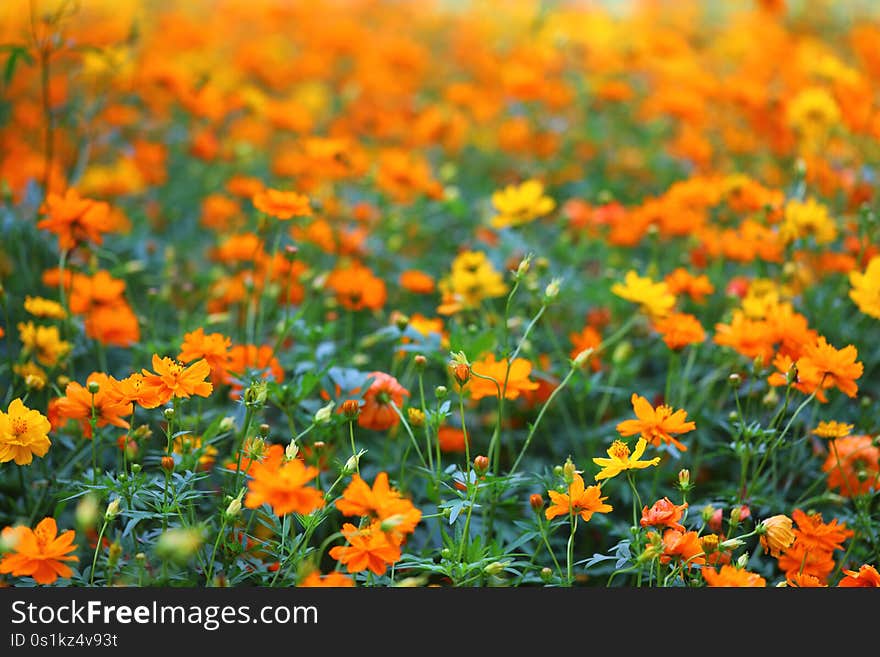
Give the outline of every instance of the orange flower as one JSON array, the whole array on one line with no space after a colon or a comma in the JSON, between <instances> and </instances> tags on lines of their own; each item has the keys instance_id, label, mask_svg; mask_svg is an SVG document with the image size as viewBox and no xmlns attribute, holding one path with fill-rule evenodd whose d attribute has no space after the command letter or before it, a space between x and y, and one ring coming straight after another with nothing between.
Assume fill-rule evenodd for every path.
<instances>
[{"instance_id":1,"label":"orange flower","mask_svg":"<svg viewBox=\"0 0 880 657\"><path fill-rule=\"evenodd\" d=\"M598 356L597 352L602 342L601 334L592 326L587 326L579 333L573 332L569 334L569 339L572 343L573 347L569 354L570 359L575 359L582 352L588 349L594 350L589 359L590 364L593 371L598 371L602 368L602 364Z\"/></svg>"},{"instance_id":2,"label":"orange flower","mask_svg":"<svg viewBox=\"0 0 880 657\"><path fill-rule=\"evenodd\" d=\"M264 379L271 377L276 383L284 380L284 372L279 362L275 356L272 347L268 345L262 345L258 347L254 345L235 345L229 352L224 382L231 385L233 390L240 389L241 385L232 374L243 376L250 370L259 371Z\"/></svg>"},{"instance_id":3,"label":"orange flower","mask_svg":"<svg viewBox=\"0 0 880 657\"><path fill-rule=\"evenodd\" d=\"M797 572L799 573L787 574L786 584L791 587L804 588L818 588L827 587L827 584L822 583L818 578L810 574Z\"/></svg>"},{"instance_id":4,"label":"orange flower","mask_svg":"<svg viewBox=\"0 0 880 657\"><path fill-rule=\"evenodd\" d=\"M678 295L682 293L688 294L695 302L700 303L704 302L705 296L714 293L714 287L707 276L704 275L694 276L684 268L677 268L665 277L665 281L670 291L673 295Z\"/></svg>"},{"instance_id":5,"label":"orange flower","mask_svg":"<svg viewBox=\"0 0 880 657\"><path fill-rule=\"evenodd\" d=\"M687 567L696 564L701 565L706 564L702 545L699 535L694 531L683 532L676 529L668 529L663 535L663 543L664 551L660 559L662 563L667 564L674 558L680 558Z\"/></svg>"},{"instance_id":6,"label":"orange flower","mask_svg":"<svg viewBox=\"0 0 880 657\"><path fill-rule=\"evenodd\" d=\"M315 478L319 472L317 468L305 465L302 461L295 459L285 462L267 460L250 466L249 473L252 479L249 483L247 496L244 501L245 507L254 509L265 503L269 505L278 517L293 512L305 515L324 506L323 493L315 488L306 487L305 484Z\"/></svg>"},{"instance_id":7,"label":"orange flower","mask_svg":"<svg viewBox=\"0 0 880 657\"><path fill-rule=\"evenodd\" d=\"M48 419L37 410L33 410L24 405L20 398L11 400L6 413L0 411L0 463L13 461L18 465L27 465L31 463L34 455L41 457L45 456L52 444L47 435L51 429L51 425Z\"/></svg>"},{"instance_id":8,"label":"orange flower","mask_svg":"<svg viewBox=\"0 0 880 657\"><path fill-rule=\"evenodd\" d=\"M144 377L143 385L156 393L161 403L165 403L173 397L179 397L187 398L193 395L208 397L213 390L213 384L204 380L211 372L211 367L205 359L201 359L188 367L167 357L162 358L155 353L152 358L152 364L155 374L145 369L141 371Z\"/></svg>"},{"instance_id":9,"label":"orange flower","mask_svg":"<svg viewBox=\"0 0 880 657\"><path fill-rule=\"evenodd\" d=\"M385 573L389 564L393 564L401 558L400 546L396 544L381 530L379 521L375 521L364 529L359 529L350 523L345 523L342 528L342 533L348 542L348 546L335 546L329 551L329 555L347 567L348 573L357 573L368 569L380 576Z\"/></svg>"},{"instance_id":10,"label":"orange flower","mask_svg":"<svg viewBox=\"0 0 880 657\"><path fill-rule=\"evenodd\" d=\"M54 193L50 193L41 208L41 212L48 216L37 223L37 228L47 230L57 235L59 240L59 247L63 250L73 249L79 242L88 241L98 244L102 244L102 233L109 232L113 226L109 204L80 197L79 193L74 188L69 188L64 196Z\"/></svg>"},{"instance_id":11,"label":"orange flower","mask_svg":"<svg viewBox=\"0 0 880 657\"><path fill-rule=\"evenodd\" d=\"M654 330L661 334L665 343L670 349L678 350L688 345L702 343L706 337L705 331L697 318L690 314L682 313L674 313L666 317L655 320L653 324Z\"/></svg>"},{"instance_id":12,"label":"orange flower","mask_svg":"<svg viewBox=\"0 0 880 657\"><path fill-rule=\"evenodd\" d=\"M843 550L843 542L854 535L853 530L847 529L845 523L839 523L836 518L829 523L824 523L821 513L809 515L799 509L795 509L791 514L798 527L794 531L797 541L810 550L823 550L830 553L836 550Z\"/></svg>"},{"instance_id":13,"label":"orange flower","mask_svg":"<svg viewBox=\"0 0 880 657\"><path fill-rule=\"evenodd\" d=\"M410 395L409 391L402 387L396 378L385 373L376 371L370 373L369 377L373 379L371 384L363 396L364 401L358 420L359 426L369 429L380 431L396 427L400 419L392 404L393 403L399 410L403 403L403 397Z\"/></svg>"},{"instance_id":14,"label":"orange flower","mask_svg":"<svg viewBox=\"0 0 880 657\"><path fill-rule=\"evenodd\" d=\"M231 346L231 339L219 333L205 334L203 327L185 334L180 353L177 358L181 363L189 363L195 360L203 358L207 361L211 369L211 375L213 383L219 383L226 372L226 368L229 361L229 350Z\"/></svg>"},{"instance_id":15,"label":"orange flower","mask_svg":"<svg viewBox=\"0 0 880 657\"><path fill-rule=\"evenodd\" d=\"M792 529L792 519L784 515L780 514L771 517L764 520L759 524L758 528L760 536L760 542L765 551L770 553L773 557L779 557L782 551L787 550L793 543L795 539L795 535Z\"/></svg>"},{"instance_id":16,"label":"orange flower","mask_svg":"<svg viewBox=\"0 0 880 657\"><path fill-rule=\"evenodd\" d=\"M466 439L463 431L458 428L447 426L441 426L438 430L438 440L441 451L446 452L464 452Z\"/></svg>"},{"instance_id":17,"label":"orange flower","mask_svg":"<svg viewBox=\"0 0 880 657\"><path fill-rule=\"evenodd\" d=\"M255 207L266 214L281 220L287 220L297 216L304 217L313 215L307 196L293 192L282 191L273 189L265 189L254 194L252 200Z\"/></svg>"},{"instance_id":18,"label":"orange flower","mask_svg":"<svg viewBox=\"0 0 880 657\"><path fill-rule=\"evenodd\" d=\"M433 277L423 272L416 270L407 270L400 274L399 281L400 286L409 291L416 294L431 294L435 288L435 283Z\"/></svg>"},{"instance_id":19,"label":"orange flower","mask_svg":"<svg viewBox=\"0 0 880 657\"><path fill-rule=\"evenodd\" d=\"M548 491L552 504L545 510L545 515L548 520L558 516L567 516L571 513L578 515L585 521L589 521L594 513L608 513L613 510L612 506L604 503L607 497L601 497L601 489L599 485L592 485L585 488L583 479L578 473L574 473L572 482L569 486L567 495L553 490Z\"/></svg>"},{"instance_id":20,"label":"orange flower","mask_svg":"<svg viewBox=\"0 0 880 657\"><path fill-rule=\"evenodd\" d=\"M58 399L55 405L55 411L60 418L78 420L86 437L92 437L90 421L94 405L97 427L111 425L126 429L130 427L129 423L122 418L133 413L132 401L125 399L119 387L119 383L104 373L94 372L87 377L86 387L76 382L69 382L65 389L65 397ZM87 388L92 384L96 384L99 390L93 395Z\"/></svg>"},{"instance_id":21,"label":"orange flower","mask_svg":"<svg viewBox=\"0 0 880 657\"><path fill-rule=\"evenodd\" d=\"M138 320L132 309L124 300L120 301L111 305L97 305L88 312L84 323L86 335L106 345L125 347L130 347L140 340L140 333Z\"/></svg>"},{"instance_id":22,"label":"orange flower","mask_svg":"<svg viewBox=\"0 0 880 657\"><path fill-rule=\"evenodd\" d=\"M650 509L647 506L643 507L642 516L639 524L643 527L653 526L656 527L666 527L675 529L681 532L685 532L685 527L679 523L683 515L684 510L688 508L688 504L676 505L671 502L666 496L664 498L655 502Z\"/></svg>"},{"instance_id":23,"label":"orange flower","mask_svg":"<svg viewBox=\"0 0 880 657\"><path fill-rule=\"evenodd\" d=\"M365 309L376 310L381 309L386 302L387 292L384 280L376 276L369 268L355 261L346 268L336 269L327 277L326 286L334 291L340 304L347 309L356 311Z\"/></svg>"},{"instance_id":24,"label":"orange flower","mask_svg":"<svg viewBox=\"0 0 880 657\"><path fill-rule=\"evenodd\" d=\"M701 571L704 579L709 587L766 587L766 580L759 575L743 569L739 569L728 565L723 565L719 572L712 568L705 568Z\"/></svg>"},{"instance_id":25,"label":"orange flower","mask_svg":"<svg viewBox=\"0 0 880 657\"><path fill-rule=\"evenodd\" d=\"M26 526L6 527L2 533L3 541L12 547L12 551L4 556L0 562L0 573L11 574L16 577L31 576L39 584L50 584L56 581L58 577L68 578L74 573L63 561L79 561L77 556L69 554L78 548L73 543L76 533L72 530L66 531L59 536L55 518L47 517L38 524L35 531Z\"/></svg>"},{"instance_id":26,"label":"orange flower","mask_svg":"<svg viewBox=\"0 0 880 657\"><path fill-rule=\"evenodd\" d=\"M856 395L859 388L855 382L863 373L863 364L856 360L858 354L854 345L848 345L839 351L830 345L824 337L820 336L815 344L806 345L803 354L797 361L798 375L799 381L804 384L807 390L816 391L817 398L823 402L827 401L823 391L832 387L836 387L853 399Z\"/></svg>"},{"instance_id":27,"label":"orange flower","mask_svg":"<svg viewBox=\"0 0 880 657\"><path fill-rule=\"evenodd\" d=\"M154 386L145 386L145 377L140 373L135 372L128 377L117 382L116 385L118 392L124 402L129 403L135 403L144 408L154 408L160 405L164 401L159 397L159 392Z\"/></svg>"},{"instance_id":28,"label":"orange flower","mask_svg":"<svg viewBox=\"0 0 880 657\"><path fill-rule=\"evenodd\" d=\"M662 442L671 443L681 451L686 451L687 447L670 435L690 432L696 428L695 423L691 421L686 421L687 414L685 410L673 411L670 406L660 405L655 409L646 399L634 393L630 399L638 420L627 420L618 424L616 430L623 436L639 435L654 446L659 446Z\"/></svg>"},{"instance_id":29,"label":"orange flower","mask_svg":"<svg viewBox=\"0 0 880 657\"><path fill-rule=\"evenodd\" d=\"M831 553L823 550L811 550L803 543L796 539L792 546L778 557L778 567L789 577L801 573L816 577L820 582L824 583L835 567L835 563Z\"/></svg>"},{"instance_id":30,"label":"orange flower","mask_svg":"<svg viewBox=\"0 0 880 657\"><path fill-rule=\"evenodd\" d=\"M838 587L880 587L880 575L874 566L865 564L860 567L858 571L844 570L845 577L839 582Z\"/></svg>"},{"instance_id":31,"label":"orange flower","mask_svg":"<svg viewBox=\"0 0 880 657\"><path fill-rule=\"evenodd\" d=\"M351 577L347 576L340 572L333 571L325 575L321 575L320 571L316 570L308 574L302 581L297 584L298 587L326 587L333 588L354 587L355 583Z\"/></svg>"},{"instance_id":32,"label":"orange flower","mask_svg":"<svg viewBox=\"0 0 880 657\"><path fill-rule=\"evenodd\" d=\"M372 489L358 474L354 475L351 482L336 503L337 509L345 516L372 516L389 526L393 524L394 536L413 532L421 517L421 511L415 507L396 490L391 488L387 473L381 472L376 475Z\"/></svg>"},{"instance_id":33,"label":"orange flower","mask_svg":"<svg viewBox=\"0 0 880 657\"><path fill-rule=\"evenodd\" d=\"M830 441L830 452L821 469L828 474L827 483L829 490L838 489L839 494L849 498L870 492L880 477L880 449L874 445L871 437L866 435L856 435Z\"/></svg>"},{"instance_id":34,"label":"orange flower","mask_svg":"<svg viewBox=\"0 0 880 657\"><path fill-rule=\"evenodd\" d=\"M493 379L498 383L474 375L469 382L469 389L472 399L477 400L487 396L499 397L499 390L504 391L505 399L517 399L521 393L537 389L539 384L528 379L532 369L531 361L523 358L516 358L509 365L507 360L496 361L494 354L489 353L486 357L471 364L471 370L474 374Z\"/></svg>"}]
</instances>

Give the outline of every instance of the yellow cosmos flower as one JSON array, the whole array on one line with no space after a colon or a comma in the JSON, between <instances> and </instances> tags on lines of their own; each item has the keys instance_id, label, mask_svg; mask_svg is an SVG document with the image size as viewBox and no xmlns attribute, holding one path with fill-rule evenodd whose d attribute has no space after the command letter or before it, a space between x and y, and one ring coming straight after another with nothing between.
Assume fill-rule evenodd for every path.
<instances>
[{"instance_id":1,"label":"yellow cosmos flower","mask_svg":"<svg viewBox=\"0 0 880 657\"><path fill-rule=\"evenodd\" d=\"M813 434L823 438L832 439L843 438L850 435L854 425L842 423L835 421L822 421L812 432Z\"/></svg>"},{"instance_id":2,"label":"yellow cosmos flower","mask_svg":"<svg viewBox=\"0 0 880 657\"><path fill-rule=\"evenodd\" d=\"M603 468L595 477L596 481L613 478L624 471L632 469L642 469L652 466L656 466L660 460L659 456L649 460L640 460L646 449L647 441L640 437L632 454L629 448L622 440L615 440L607 451L609 458L593 458L593 462Z\"/></svg>"},{"instance_id":3,"label":"yellow cosmos flower","mask_svg":"<svg viewBox=\"0 0 880 657\"><path fill-rule=\"evenodd\" d=\"M532 221L553 211L556 206L555 201L544 194L543 184L536 180L532 179L526 181L519 185L510 185L492 194L492 203L499 214L492 218L491 223L494 228L502 228L521 225Z\"/></svg>"},{"instance_id":4,"label":"yellow cosmos flower","mask_svg":"<svg viewBox=\"0 0 880 657\"><path fill-rule=\"evenodd\" d=\"M870 260L864 273L856 271L850 273L850 281L852 288L849 293L850 297L862 313L880 320L880 256L875 256Z\"/></svg>"},{"instance_id":5,"label":"yellow cosmos flower","mask_svg":"<svg viewBox=\"0 0 880 657\"><path fill-rule=\"evenodd\" d=\"M811 197L803 202L794 199L789 200L784 209L784 218L780 231L780 236L786 244L796 240L812 237L817 244L826 244L834 241L837 237L837 227L833 218L829 216L828 208Z\"/></svg>"},{"instance_id":6,"label":"yellow cosmos flower","mask_svg":"<svg viewBox=\"0 0 880 657\"><path fill-rule=\"evenodd\" d=\"M24 309L30 314L37 317L56 319L62 319L66 318L67 314L62 305L58 302L40 297L25 296Z\"/></svg>"},{"instance_id":7,"label":"yellow cosmos flower","mask_svg":"<svg viewBox=\"0 0 880 657\"><path fill-rule=\"evenodd\" d=\"M47 453L51 443L47 435L51 428L49 420L38 411L32 410L25 406L21 399L16 398L10 404L6 413L0 412L0 463L12 461L19 465L27 465L31 463L34 455L41 457Z\"/></svg>"},{"instance_id":8,"label":"yellow cosmos flower","mask_svg":"<svg viewBox=\"0 0 880 657\"><path fill-rule=\"evenodd\" d=\"M676 301L675 296L670 292L666 281L654 282L651 278L639 276L634 270L630 270L625 276L623 284L615 283L611 289L612 293L619 297L640 305L645 313L654 318L664 317L670 313Z\"/></svg>"},{"instance_id":9,"label":"yellow cosmos flower","mask_svg":"<svg viewBox=\"0 0 880 657\"><path fill-rule=\"evenodd\" d=\"M33 354L40 363L49 367L53 367L68 354L71 348L71 344L61 339L59 329L54 326L37 326L32 322L18 324L18 329L25 354Z\"/></svg>"}]
</instances>

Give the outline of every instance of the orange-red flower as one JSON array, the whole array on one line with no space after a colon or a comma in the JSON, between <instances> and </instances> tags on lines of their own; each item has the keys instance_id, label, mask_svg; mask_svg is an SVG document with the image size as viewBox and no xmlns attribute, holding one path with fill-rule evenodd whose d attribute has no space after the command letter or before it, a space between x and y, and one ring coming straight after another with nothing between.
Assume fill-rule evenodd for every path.
<instances>
[{"instance_id":1,"label":"orange-red flower","mask_svg":"<svg viewBox=\"0 0 880 657\"><path fill-rule=\"evenodd\" d=\"M141 372L144 377L143 385L151 389L159 398L161 403L165 403L173 397L187 398L193 395L205 397L209 396L213 390L213 385L205 380L211 373L211 368L206 359L199 360L187 367L167 357L160 357L154 353L152 360L153 373L145 369Z\"/></svg>"},{"instance_id":2,"label":"orange-red flower","mask_svg":"<svg viewBox=\"0 0 880 657\"><path fill-rule=\"evenodd\" d=\"M401 287L415 294L431 294L435 289L435 280L428 274L418 270L407 270L402 272L399 278L399 283Z\"/></svg>"},{"instance_id":3,"label":"orange-red flower","mask_svg":"<svg viewBox=\"0 0 880 657\"><path fill-rule=\"evenodd\" d=\"M706 337L705 331L697 318L687 313L673 313L665 317L657 319L653 322L653 327L663 338L664 343L671 349L678 350L688 345L702 343Z\"/></svg>"},{"instance_id":4,"label":"orange-red flower","mask_svg":"<svg viewBox=\"0 0 880 657\"><path fill-rule=\"evenodd\" d=\"M404 396L410 396L409 391L402 386L395 377L385 373L376 371L369 374L372 379L372 383L363 395L363 403L358 420L359 426L369 429L380 431L389 429L397 425L400 420L399 416L394 406L401 410Z\"/></svg>"},{"instance_id":5,"label":"orange-red flower","mask_svg":"<svg viewBox=\"0 0 880 657\"><path fill-rule=\"evenodd\" d=\"M863 364L857 361L858 352L852 344L838 350L830 345L824 337L820 336L815 344L806 345L802 355L797 361L798 379L811 394L814 390L818 399L823 402L827 401L824 391L835 386L851 398L855 397L859 389L855 380L861 377L864 369Z\"/></svg>"},{"instance_id":6,"label":"orange-red flower","mask_svg":"<svg viewBox=\"0 0 880 657\"><path fill-rule=\"evenodd\" d=\"M355 583L351 577L347 576L340 572L334 571L322 576L319 570L314 570L305 577L302 581L297 584L298 587L324 587L333 588L354 587Z\"/></svg>"},{"instance_id":7,"label":"orange-red flower","mask_svg":"<svg viewBox=\"0 0 880 657\"><path fill-rule=\"evenodd\" d=\"M696 564L700 565L705 564L705 557L703 547L699 536L696 531L683 532L676 529L668 529L663 535L663 554L660 558L661 563L667 564L674 558L680 559L689 569L691 565Z\"/></svg>"},{"instance_id":8,"label":"orange-red flower","mask_svg":"<svg viewBox=\"0 0 880 657\"><path fill-rule=\"evenodd\" d=\"M671 443L681 451L686 451L687 447L671 435L690 432L696 428L695 422L686 421L687 412L683 410L673 411L671 407L664 405L659 405L656 409L644 398L634 393L630 399L638 420L627 420L618 424L616 429L623 436L639 435L654 446L658 446L662 443Z\"/></svg>"},{"instance_id":9,"label":"orange-red flower","mask_svg":"<svg viewBox=\"0 0 880 657\"><path fill-rule=\"evenodd\" d=\"M377 474L372 489L358 474L354 475L351 482L336 503L337 508L344 516L368 516L373 517L386 524L387 529L395 538L413 532L421 518L422 512L390 485L387 473L381 472Z\"/></svg>"},{"instance_id":10,"label":"orange-red flower","mask_svg":"<svg viewBox=\"0 0 880 657\"><path fill-rule=\"evenodd\" d=\"M203 328L199 328L194 331L185 334L180 353L177 358L181 363L187 363L204 358L208 363L211 369L212 382L219 383L225 374L230 359L229 352L231 345L231 339L218 332L206 334Z\"/></svg>"},{"instance_id":11,"label":"orange-red flower","mask_svg":"<svg viewBox=\"0 0 880 657\"><path fill-rule=\"evenodd\" d=\"M359 529L350 523L345 523L342 528L342 533L348 542L347 546L335 546L329 551L329 555L347 567L348 573L357 573L368 569L377 575L382 575L387 571L387 566L399 560L401 556L400 546L393 541L380 527L381 522L377 520L366 527Z\"/></svg>"},{"instance_id":12,"label":"orange-red flower","mask_svg":"<svg viewBox=\"0 0 880 657\"><path fill-rule=\"evenodd\" d=\"M337 299L342 306L350 310L377 310L383 307L387 298L387 292L384 280L374 275L369 268L357 262L353 262L348 267L335 269L327 278L326 286L335 292Z\"/></svg>"},{"instance_id":13,"label":"orange-red flower","mask_svg":"<svg viewBox=\"0 0 880 657\"><path fill-rule=\"evenodd\" d=\"M269 505L277 516L283 516L292 512L306 514L324 506L323 492L305 485L319 474L318 468L305 465L302 461L295 459L285 462L280 462L268 459L262 462L250 465L249 473L252 479L249 483L248 492L243 504L248 508L257 508L264 503Z\"/></svg>"},{"instance_id":14,"label":"orange-red flower","mask_svg":"<svg viewBox=\"0 0 880 657\"><path fill-rule=\"evenodd\" d=\"M843 571L845 577L839 582L838 587L871 587L880 588L880 575L874 566L866 564L860 567L858 571L846 570Z\"/></svg>"},{"instance_id":15,"label":"orange-red flower","mask_svg":"<svg viewBox=\"0 0 880 657\"><path fill-rule=\"evenodd\" d=\"M681 532L685 532L685 527L679 523L683 515L684 510L688 508L688 504L675 505L666 496L654 503L650 509L647 506L643 507L642 516L640 520L640 526L645 527L651 526L658 527L666 527L675 529Z\"/></svg>"},{"instance_id":16,"label":"orange-red flower","mask_svg":"<svg viewBox=\"0 0 880 657\"><path fill-rule=\"evenodd\" d=\"M567 516L571 513L578 515L585 521L589 521L594 513L608 513L613 510L612 506L604 503L607 497L601 496L601 489L599 485L592 485L585 488L583 478L577 473L573 473L573 481L569 484L568 493L561 493L552 490L548 491L552 504L545 510L545 515L548 520L558 516Z\"/></svg>"},{"instance_id":17,"label":"orange-red flower","mask_svg":"<svg viewBox=\"0 0 880 657\"><path fill-rule=\"evenodd\" d=\"M598 371L602 368L602 364L597 352L602 342L602 338L598 331L593 327L588 325L580 333L574 332L569 334L569 338L573 346L569 354L570 359L575 359L582 352L588 349L594 350L589 359L590 364L593 371Z\"/></svg>"},{"instance_id":18,"label":"orange-red flower","mask_svg":"<svg viewBox=\"0 0 880 657\"><path fill-rule=\"evenodd\" d=\"M872 438L866 435L855 435L829 441L830 451L821 469L828 474L827 486L830 490L837 489L840 495L852 497L867 493L876 486L880 475L880 448L874 445Z\"/></svg>"},{"instance_id":19,"label":"orange-red flower","mask_svg":"<svg viewBox=\"0 0 880 657\"><path fill-rule=\"evenodd\" d=\"M40 211L47 217L37 223L37 228L48 230L58 236L59 246L62 250L69 250L85 240L101 245L103 239L102 234L111 231L114 225L110 213L109 204L81 197L75 189L69 188L63 196L50 192Z\"/></svg>"},{"instance_id":20,"label":"orange-red flower","mask_svg":"<svg viewBox=\"0 0 880 657\"><path fill-rule=\"evenodd\" d=\"M766 587L766 580L758 574L728 565L723 565L718 572L712 568L705 568L701 571L704 579L709 587Z\"/></svg>"},{"instance_id":21,"label":"orange-red flower","mask_svg":"<svg viewBox=\"0 0 880 657\"><path fill-rule=\"evenodd\" d=\"M33 531L27 526L5 527L2 533L3 541L13 549L0 560L0 573L16 576L30 576L39 584L51 584L59 577L69 578L74 572L63 562L79 561L77 556L70 554L78 548L73 543L76 533L72 530L67 530L59 536L55 518L47 517L42 520Z\"/></svg>"}]
</instances>

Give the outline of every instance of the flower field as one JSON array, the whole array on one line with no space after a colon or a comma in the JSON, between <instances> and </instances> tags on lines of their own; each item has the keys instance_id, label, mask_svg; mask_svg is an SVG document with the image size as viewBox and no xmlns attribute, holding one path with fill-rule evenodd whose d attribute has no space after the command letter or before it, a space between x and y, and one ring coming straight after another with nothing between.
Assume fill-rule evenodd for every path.
<instances>
[{"instance_id":1,"label":"flower field","mask_svg":"<svg viewBox=\"0 0 880 657\"><path fill-rule=\"evenodd\" d=\"M816 0L614 2L299 0L8 0L0 9L0 586L305 587L880 587L880 195L880 8L871 2Z\"/></svg>"}]
</instances>

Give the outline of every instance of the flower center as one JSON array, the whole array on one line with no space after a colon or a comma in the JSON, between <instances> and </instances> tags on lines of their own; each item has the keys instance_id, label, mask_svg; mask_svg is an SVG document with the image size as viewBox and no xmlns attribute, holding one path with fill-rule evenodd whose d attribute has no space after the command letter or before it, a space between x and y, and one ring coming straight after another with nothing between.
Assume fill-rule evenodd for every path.
<instances>
[{"instance_id":1,"label":"flower center","mask_svg":"<svg viewBox=\"0 0 880 657\"><path fill-rule=\"evenodd\" d=\"M612 445L610 449L610 454L615 458L625 460L629 458L630 454L630 450L627 445L623 442L619 440L615 440Z\"/></svg>"},{"instance_id":2,"label":"flower center","mask_svg":"<svg viewBox=\"0 0 880 657\"><path fill-rule=\"evenodd\" d=\"M11 423L12 433L16 436L20 436L28 431L28 423L24 418L16 417L11 419Z\"/></svg>"}]
</instances>

